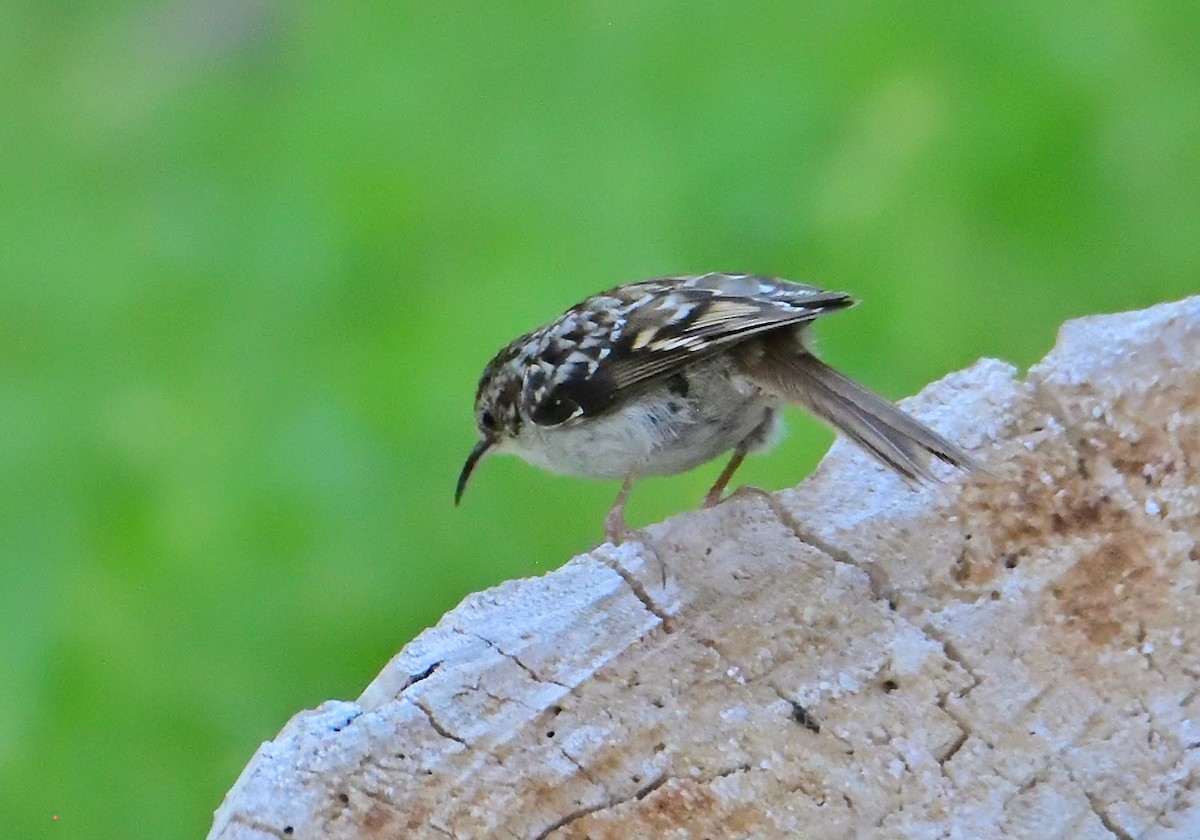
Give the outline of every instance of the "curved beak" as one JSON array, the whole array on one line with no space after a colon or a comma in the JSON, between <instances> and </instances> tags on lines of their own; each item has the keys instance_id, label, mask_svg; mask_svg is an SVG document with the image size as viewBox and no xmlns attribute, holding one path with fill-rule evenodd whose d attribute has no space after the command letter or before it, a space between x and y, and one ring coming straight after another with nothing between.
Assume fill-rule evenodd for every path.
<instances>
[{"instance_id":1,"label":"curved beak","mask_svg":"<svg viewBox=\"0 0 1200 840\"><path fill-rule=\"evenodd\" d=\"M487 451L493 444L493 440L486 438L479 441L468 456L459 477L455 492L454 500L457 507L465 489L469 477L476 465Z\"/></svg>"}]
</instances>

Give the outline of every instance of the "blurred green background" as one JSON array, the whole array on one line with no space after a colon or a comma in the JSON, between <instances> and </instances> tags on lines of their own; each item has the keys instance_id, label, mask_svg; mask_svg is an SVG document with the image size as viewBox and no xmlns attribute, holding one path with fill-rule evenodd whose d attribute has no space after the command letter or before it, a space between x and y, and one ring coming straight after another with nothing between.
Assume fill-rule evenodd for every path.
<instances>
[{"instance_id":1,"label":"blurred green background","mask_svg":"<svg viewBox=\"0 0 1200 840\"><path fill-rule=\"evenodd\" d=\"M1027 365L1043 355L1064 318L1179 298L1200 289L1200 7L1194 1L1013 3L675 2L286 4L270 0L57 4L10 0L0 15L0 837L199 838L246 760L296 712L330 698L354 698L393 653L471 590L552 569L596 542L616 486L555 477L500 457L482 464L460 510L450 504L455 477L474 440L471 405L478 372L499 345L601 288L655 274L722 269L767 272L852 292L865 303L821 325L826 357L893 398L986 355ZM773 456L751 460L740 479L777 489L810 471L832 436L802 417ZM629 507L635 526L695 505L721 464L640 484Z\"/></svg>"}]
</instances>

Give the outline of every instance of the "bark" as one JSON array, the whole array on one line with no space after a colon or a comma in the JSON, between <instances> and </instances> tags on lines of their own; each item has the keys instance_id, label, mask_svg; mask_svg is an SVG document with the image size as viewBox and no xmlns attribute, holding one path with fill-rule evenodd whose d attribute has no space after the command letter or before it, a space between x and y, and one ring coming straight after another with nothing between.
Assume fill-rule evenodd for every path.
<instances>
[{"instance_id":1,"label":"bark","mask_svg":"<svg viewBox=\"0 0 1200 840\"><path fill-rule=\"evenodd\" d=\"M332 702L300 714L257 752L219 809L209 838L555 838L1200 838L1200 369L1200 297L1139 312L1069 321L1052 352L1021 380L1010 365L988 359L930 386L905 407L982 460L991 474L967 478L946 467L941 484L915 492L840 441L809 481L770 497L750 494L649 527L645 541L602 547L541 578L515 581L470 597L396 655L356 702Z\"/></svg>"}]
</instances>

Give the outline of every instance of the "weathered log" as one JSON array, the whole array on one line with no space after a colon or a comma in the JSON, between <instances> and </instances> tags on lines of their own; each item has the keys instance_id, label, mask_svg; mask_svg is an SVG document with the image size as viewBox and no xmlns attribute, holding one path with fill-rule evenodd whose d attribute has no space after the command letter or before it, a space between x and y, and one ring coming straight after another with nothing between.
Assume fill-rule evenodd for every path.
<instances>
[{"instance_id":1,"label":"weathered log","mask_svg":"<svg viewBox=\"0 0 1200 840\"><path fill-rule=\"evenodd\" d=\"M747 495L649 527L646 542L602 547L541 578L515 581L472 596L402 650L355 702L332 702L299 715L257 752L217 813L210 840L281 838L942 838L1200 838L1200 332L1200 297L1139 312L1081 319L1064 325L1056 348L1021 381L1010 365L988 359L928 387L905 407L975 453L992 474L967 478L946 467L943 484L915 492L840 441L809 481L771 497Z\"/></svg>"}]
</instances>

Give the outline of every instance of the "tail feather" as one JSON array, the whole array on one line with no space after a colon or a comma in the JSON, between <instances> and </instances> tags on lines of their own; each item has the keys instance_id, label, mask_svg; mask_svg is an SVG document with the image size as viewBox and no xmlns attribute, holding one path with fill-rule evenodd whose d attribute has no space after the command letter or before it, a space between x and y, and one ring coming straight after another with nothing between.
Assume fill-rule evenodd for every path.
<instances>
[{"instance_id":1,"label":"tail feather","mask_svg":"<svg viewBox=\"0 0 1200 840\"><path fill-rule=\"evenodd\" d=\"M845 435L911 484L934 479L929 465L931 455L954 466L969 470L981 469L966 452L892 404L805 352L797 352L794 346L782 348L765 343L765 357L747 370L764 389L789 402L798 403Z\"/></svg>"}]
</instances>

